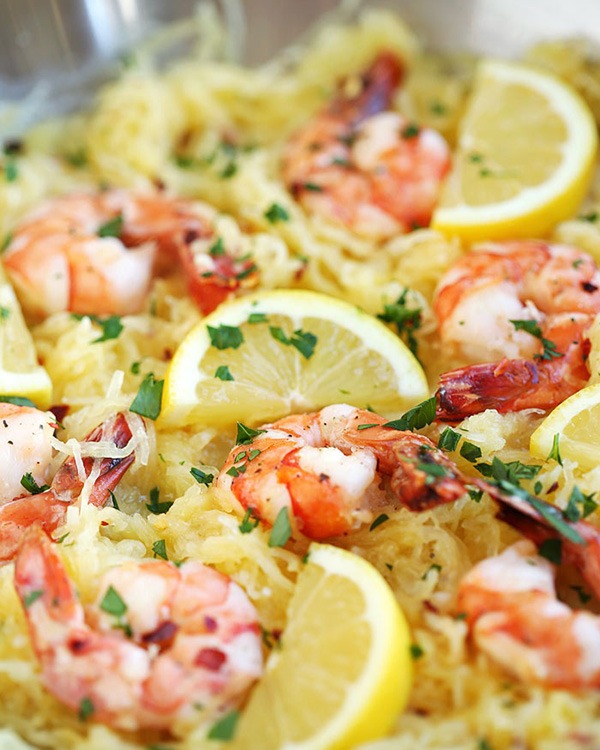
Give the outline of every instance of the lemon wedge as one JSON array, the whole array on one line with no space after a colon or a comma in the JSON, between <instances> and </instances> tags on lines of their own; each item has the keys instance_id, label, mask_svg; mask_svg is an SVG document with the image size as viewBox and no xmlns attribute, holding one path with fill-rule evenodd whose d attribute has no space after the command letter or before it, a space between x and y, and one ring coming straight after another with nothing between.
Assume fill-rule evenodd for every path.
<instances>
[{"instance_id":1,"label":"lemon wedge","mask_svg":"<svg viewBox=\"0 0 600 750\"><path fill-rule=\"evenodd\" d=\"M198 422L219 427L241 421L247 424L257 424L295 412L311 411L333 403L344 402L386 414L396 414L429 396L426 378L421 366L403 342L380 321L350 304L322 294L299 290L278 290L244 297L222 305L192 329L178 347L165 378L160 422L161 426L179 426Z\"/></svg>"},{"instance_id":2,"label":"lemon wedge","mask_svg":"<svg viewBox=\"0 0 600 750\"><path fill-rule=\"evenodd\" d=\"M40 408L44 409L50 407L52 395L52 384L47 372L38 362L34 342L24 320L21 309L11 285L0 266L0 396L23 397L29 398Z\"/></svg>"},{"instance_id":3,"label":"lemon wedge","mask_svg":"<svg viewBox=\"0 0 600 750\"><path fill-rule=\"evenodd\" d=\"M440 205L434 213L431 226L446 234L458 236L468 241L539 236L546 234L556 223L574 215L591 182L597 148L597 131L592 114L583 100L573 89L553 76L522 65L497 61L483 61L478 69L471 98L460 129L458 147L451 173L443 189Z\"/></svg>"},{"instance_id":4,"label":"lemon wedge","mask_svg":"<svg viewBox=\"0 0 600 750\"><path fill-rule=\"evenodd\" d=\"M267 663L265 675L254 690L238 725L233 748L237 750L279 750L292 747L296 750L342 750L382 736L390 730L399 712L405 707L412 682L409 628L391 590L377 571L365 560L345 550L327 545L311 544L308 561L300 575L290 606L288 625L282 636L281 647L273 650Z\"/></svg>"},{"instance_id":5,"label":"lemon wedge","mask_svg":"<svg viewBox=\"0 0 600 750\"><path fill-rule=\"evenodd\" d=\"M530 439L530 451L534 457L546 459L554 446L555 435L559 435L558 444L561 457L576 461L581 469L588 470L600 465L600 434L597 429L600 419L600 383L585 387L571 396L556 407L533 433Z\"/></svg>"}]
</instances>

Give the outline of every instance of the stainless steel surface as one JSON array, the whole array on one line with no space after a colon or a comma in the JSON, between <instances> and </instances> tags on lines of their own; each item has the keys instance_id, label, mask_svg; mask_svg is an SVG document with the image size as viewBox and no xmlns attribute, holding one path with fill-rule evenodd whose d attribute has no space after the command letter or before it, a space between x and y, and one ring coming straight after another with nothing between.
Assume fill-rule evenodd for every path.
<instances>
[{"instance_id":1,"label":"stainless steel surface","mask_svg":"<svg viewBox=\"0 0 600 750\"><path fill-rule=\"evenodd\" d=\"M98 84L99 79L110 71L110 63L162 24L192 15L199 0L0 0L0 100L20 100L36 86L46 86L45 95L50 110L68 109ZM446 49L466 49L509 57L517 54L534 39L581 34L595 36L600 43L600 0L486 0L384 0L384 4L398 10L432 47ZM246 23L245 39L238 44L237 55L250 63L262 62L284 45L290 43L324 12L338 6L338 0L242 0ZM225 15L232 5L225 0L213 0Z\"/></svg>"}]
</instances>

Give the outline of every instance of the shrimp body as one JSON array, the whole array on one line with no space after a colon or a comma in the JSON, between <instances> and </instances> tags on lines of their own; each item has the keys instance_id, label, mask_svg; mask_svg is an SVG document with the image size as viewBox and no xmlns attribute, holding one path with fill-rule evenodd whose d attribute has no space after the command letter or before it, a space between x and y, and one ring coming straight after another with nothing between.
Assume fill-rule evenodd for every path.
<instances>
[{"instance_id":1,"label":"shrimp body","mask_svg":"<svg viewBox=\"0 0 600 750\"><path fill-rule=\"evenodd\" d=\"M224 575L196 561L187 561L178 567L164 560L146 560L126 563L109 570L102 579L96 601L84 610L55 546L40 528L34 528L26 535L15 562L15 587L24 607L32 643L41 665L43 683L53 695L75 711L87 710L88 719L126 730L151 728L175 730L232 707L262 672L262 654L257 612L242 589ZM118 602L116 609L106 602Z\"/></svg>"},{"instance_id":2,"label":"shrimp body","mask_svg":"<svg viewBox=\"0 0 600 750\"><path fill-rule=\"evenodd\" d=\"M449 148L441 135L430 128L420 128L398 113L389 111L395 91L403 74L400 61L391 53L380 54L360 79L346 81L330 105L293 136L286 148L283 163L283 177L291 192L308 211L345 225L358 234L380 240L429 224L439 193L441 182L450 167Z\"/></svg>"},{"instance_id":3,"label":"shrimp body","mask_svg":"<svg viewBox=\"0 0 600 750\"><path fill-rule=\"evenodd\" d=\"M391 505L386 486L397 503L419 510L439 503L452 501L465 494L465 482L459 477L458 470L428 438L414 433L385 427L385 419L371 412L343 404L326 407L318 412L287 417L269 425L249 444L232 450L217 479L217 486L232 493L244 509L250 509L257 518L272 525L282 508L286 508L297 531L312 539L321 539L347 533L374 519L378 512Z\"/></svg>"},{"instance_id":4,"label":"shrimp body","mask_svg":"<svg viewBox=\"0 0 600 750\"><path fill-rule=\"evenodd\" d=\"M238 275L248 284L256 281L256 275L246 260L238 260L225 254L219 258L205 260L206 251L196 252L199 239L207 246L214 237L211 210L201 204L169 197L159 193L146 195L114 189L95 194L73 194L50 200L21 223L14 231L3 261L25 310L30 317L39 318L64 310L81 314L124 315L139 312L143 307L155 272L180 264L185 272L192 295L203 312L208 312L239 286Z\"/></svg>"},{"instance_id":5,"label":"shrimp body","mask_svg":"<svg viewBox=\"0 0 600 750\"><path fill-rule=\"evenodd\" d=\"M438 418L458 420L489 408L506 411L530 408L550 409L584 386L590 378L586 363L590 348L586 332L600 308L600 273L591 257L574 247L534 241L525 241L486 246L461 258L440 282L433 303L438 318L442 343L447 352L474 364L442 374L438 391Z\"/></svg>"},{"instance_id":6,"label":"shrimp body","mask_svg":"<svg viewBox=\"0 0 600 750\"><path fill-rule=\"evenodd\" d=\"M77 501L83 489L84 481L94 472L95 478L88 501L97 506L103 506L108 502L111 492L134 461L136 453L132 453L122 458L102 458L82 457L82 463L85 476L80 476L75 457L68 457L56 473L48 490L36 494L20 496L0 506L0 563L9 561L13 558L26 531L32 525L39 525L49 534L64 522L68 506ZM89 433L85 440L90 443L106 440L118 448L124 448L132 438L132 433L126 417L122 412L108 418L108 419ZM138 419L134 414L129 417Z\"/></svg>"},{"instance_id":7,"label":"shrimp body","mask_svg":"<svg viewBox=\"0 0 600 750\"><path fill-rule=\"evenodd\" d=\"M50 412L43 412L35 408L0 402L0 465L2 469L0 476L0 506L26 493L22 480L28 473L39 487L44 485L48 478L52 456L52 448L50 440L55 428L54 417Z\"/></svg>"},{"instance_id":8,"label":"shrimp body","mask_svg":"<svg viewBox=\"0 0 600 750\"><path fill-rule=\"evenodd\" d=\"M523 540L506 549L502 554L480 561L461 582L458 599L459 611L465 613L476 645L492 659L525 681L556 688L579 689L600 688L600 619L598 615L572 609L557 599L554 584L554 566L536 553L534 543Z\"/></svg>"}]
</instances>

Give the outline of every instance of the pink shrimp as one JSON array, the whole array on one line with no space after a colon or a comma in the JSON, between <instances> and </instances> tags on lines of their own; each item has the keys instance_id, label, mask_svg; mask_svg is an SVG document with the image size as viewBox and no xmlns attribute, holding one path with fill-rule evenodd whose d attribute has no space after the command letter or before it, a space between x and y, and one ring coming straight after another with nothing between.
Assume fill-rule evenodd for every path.
<instances>
[{"instance_id":1,"label":"pink shrimp","mask_svg":"<svg viewBox=\"0 0 600 750\"><path fill-rule=\"evenodd\" d=\"M377 514L390 505L390 499L382 483L384 478L396 503L408 505L415 510L458 499L466 493L465 483L454 464L427 438L412 432L395 430L385 426L386 419L373 413L342 404L327 407L318 412L287 417L265 427L248 445L238 446L232 450L216 481L217 487L232 493L244 509L250 509L256 517L272 525L281 509L286 508L297 531L312 539L322 539L351 532L362 525L371 523Z\"/></svg>"},{"instance_id":2,"label":"pink shrimp","mask_svg":"<svg viewBox=\"0 0 600 750\"><path fill-rule=\"evenodd\" d=\"M476 645L490 657L522 680L556 688L577 689L600 688L600 617L590 612L572 609L557 599L554 584L554 565L538 555L532 542L523 539L497 556L483 560L470 570L460 585L457 605L460 612L465 613Z\"/></svg>"},{"instance_id":3,"label":"pink shrimp","mask_svg":"<svg viewBox=\"0 0 600 750\"><path fill-rule=\"evenodd\" d=\"M16 228L2 260L27 314L34 319L65 310L81 314L124 315L142 310L155 271L178 264L182 266L192 296L204 314L209 312L239 288L255 286L258 279L256 268L248 259L238 258L219 246L219 252L211 254L210 249L217 240L213 224L213 211L205 205L160 194L144 194L115 189L93 194L73 194L50 200L27 218Z\"/></svg>"},{"instance_id":4,"label":"pink shrimp","mask_svg":"<svg viewBox=\"0 0 600 750\"><path fill-rule=\"evenodd\" d=\"M85 481L80 477L75 459L69 456L56 473L49 488L35 494L28 494L18 497L0 506L0 562L7 562L13 558L26 531L32 525L38 525L50 533L60 526L65 520L67 508L79 499ZM106 458L96 459L89 457L83 457L82 462L86 478L95 470L98 474L92 488L89 503L102 507L107 503L111 492L134 461L135 455L133 452L122 458ZM133 437L126 417L123 413L119 413L106 420L87 435L85 442L92 443L108 440L118 448L124 448ZM129 418L139 419L135 414Z\"/></svg>"},{"instance_id":5,"label":"pink shrimp","mask_svg":"<svg viewBox=\"0 0 600 750\"><path fill-rule=\"evenodd\" d=\"M383 51L359 80L353 78L343 83L337 96L326 109L315 117L291 139L284 154L283 177L292 193L308 211L345 225L358 234L379 240L428 224L437 201L442 180L450 168L450 150L440 134L429 128L419 127L400 114L390 110L394 93L403 75L402 64L394 54Z\"/></svg>"},{"instance_id":6,"label":"pink shrimp","mask_svg":"<svg viewBox=\"0 0 600 750\"><path fill-rule=\"evenodd\" d=\"M434 300L434 308L439 320L441 341L447 352L473 363L442 375L437 393L439 419L456 421L489 408L503 412L531 408L550 409L586 385L590 375L585 363L591 346L585 334L600 309L600 273L591 257L577 248L538 241L521 241L495 245L487 245L462 257L440 282Z\"/></svg>"},{"instance_id":7,"label":"pink shrimp","mask_svg":"<svg viewBox=\"0 0 600 750\"><path fill-rule=\"evenodd\" d=\"M242 589L224 575L194 560L178 566L163 560L132 561L109 570L101 581L95 603L84 609L55 546L39 527L27 533L15 561L15 586L25 612L33 646L41 665L43 685L59 700L90 721L98 721L126 731L148 728L169 729L176 734L236 705L262 671L261 639L256 611Z\"/></svg>"}]
</instances>

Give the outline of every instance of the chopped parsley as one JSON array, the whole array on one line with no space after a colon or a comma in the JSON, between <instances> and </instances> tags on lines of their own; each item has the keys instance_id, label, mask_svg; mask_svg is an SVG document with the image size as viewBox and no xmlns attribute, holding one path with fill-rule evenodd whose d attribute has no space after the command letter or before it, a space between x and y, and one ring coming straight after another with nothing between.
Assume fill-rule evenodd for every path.
<instances>
[{"instance_id":1,"label":"chopped parsley","mask_svg":"<svg viewBox=\"0 0 600 750\"><path fill-rule=\"evenodd\" d=\"M136 361L131 364L130 368L130 372L135 375L137 375L140 373L141 361Z\"/></svg>"},{"instance_id":2,"label":"chopped parsley","mask_svg":"<svg viewBox=\"0 0 600 750\"><path fill-rule=\"evenodd\" d=\"M238 169L236 162L233 160L226 164L226 165L222 170L219 175L223 179L227 179L233 177L237 173Z\"/></svg>"},{"instance_id":3,"label":"chopped parsley","mask_svg":"<svg viewBox=\"0 0 600 750\"><path fill-rule=\"evenodd\" d=\"M0 402L36 408L36 404L28 398L24 397L7 395L0 395Z\"/></svg>"},{"instance_id":4,"label":"chopped parsley","mask_svg":"<svg viewBox=\"0 0 600 750\"><path fill-rule=\"evenodd\" d=\"M279 222L289 221L290 216L286 209L277 203L273 203L264 213L264 217L272 224Z\"/></svg>"},{"instance_id":5,"label":"chopped parsley","mask_svg":"<svg viewBox=\"0 0 600 750\"><path fill-rule=\"evenodd\" d=\"M401 136L405 139L410 139L414 138L418 136L420 132L420 127L415 123L409 123L401 132Z\"/></svg>"},{"instance_id":6,"label":"chopped parsley","mask_svg":"<svg viewBox=\"0 0 600 750\"><path fill-rule=\"evenodd\" d=\"M600 215L597 211L593 211L586 214L584 214L578 217L581 220L586 221L592 223L596 222L600 216Z\"/></svg>"},{"instance_id":7,"label":"chopped parsley","mask_svg":"<svg viewBox=\"0 0 600 750\"><path fill-rule=\"evenodd\" d=\"M357 426L356 430L360 431L378 426L378 423L366 423L358 425Z\"/></svg>"},{"instance_id":8,"label":"chopped parsley","mask_svg":"<svg viewBox=\"0 0 600 750\"><path fill-rule=\"evenodd\" d=\"M0 245L0 254L4 253L11 243L13 238L13 236L12 232L8 232L4 237L1 242Z\"/></svg>"},{"instance_id":9,"label":"chopped parsley","mask_svg":"<svg viewBox=\"0 0 600 750\"><path fill-rule=\"evenodd\" d=\"M15 160L6 160L3 168L6 181L10 183L15 181L18 177L18 169Z\"/></svg>"},{"instance_id":10,"label":"chopped parsley","mask_svg":"<svg viewBox=\"0 0 600 750\"><path fill-rule=\"evenodd\" d=\"M436 411L436 398L434 396L417 405L409 410L398 419L384 423L382 426L398 430L408 430L413 431L432 423L435 419Z\"/></svg>"},{"instance_id":11,"label":"chopped parsley","mask_svg":"<svg viewBox=\"0 0 600 750\"><path fill-rule=\"evenodd\" d=\"M290 538L292 533L288 513L287 507L282 507L279 512L276 518L272 528L268 543L268 547L284 547Z\"/></svg>"},{"instance_id":12,"label":"chopped parsley","mask_svg":"<svg viewBox=\"0 0 600 750\"><path fill-rule=\"evenodd\" d=\"M221 237L218 237L208 250L209 255L213 257L217 257L225 255L225 250L223 241Z\"/></svg>"},{"instance_id":13,"label":"chopped parsley","mask_svg":"<svg viewBox=\"0 0 600 750\"><path fill-rule=\"evenodd\" d=\"M244 337L241 328L222 324L218 327L207 326L208 331L212 346L220 350L224 350L229 348L236 349L244 342Z\"/></svg>"},{"instance_id":14,"label":"chopped parsley","mask_svg":"<svg viewBox=\"0 0 600 750\"><path fill-rule=\"evenodd\" d=\"M152 548L155 558L158 557L168 561L168 557L166 547L166 543L165 539L159 539L153 543Z\"/></svg>"},{"instance_id":15,"label":"chopped parsley","mask_svg":"<svg viewBox=\"0 0 600 750\"><path fill-rule=\"evenodd\" d=\"M76 151L70 152L64 155L64 159L72 166L76 168L80 168L84 167L87 163L87 156L86 152L82 147Z\"/></svg>"},{"instance_id":16,"label":"chopped parsley","mask_svg":"<svg viewBox=\"0 0 600 750\"><path fill-rule=\"evenodd\" d=\"M425 480L425 484L428 485L434 484L437 478L450 477L454 476L451 470L445 467L435 463L430 463L422 462L417 464L417 469L423 472L427 475Z\"/></svg>"},{"instance_id":17,"label":"chopped parsley","mask_svg":"<svg viewBox=\"0 0 600 750\"><path fill-rule=\"evenodd\" d=\"M266 322L268 322L268 318L266 314L260 312L256 312L250 314L247 321L250 324L256 324Z\"/></svg>"},{"instance_id":18,"label":"chopped parsley","mask_svg":"<svg viewBox=\"0 0 600 750\"><path fill-rule=\"evenodd\" d=\"M482 456L482 452L480 447L468 441L464 441L460 449L460 455L468 461L473 463Z\"/></svg>"},{"instance_id":19,"label":"chopped parsley","mask_svg":"<svg viewBox=\"0 0 600 750\"><path fill-rule=\"evenodd\" d=\"M583 518L585 518L597 509L598 504L593 498L595 493L585 494L576 486L573 487L565 512L565 516L569 521L576 522Z\"/></svg>"},{"instance_id":20,"label":"chopped parsley","mask_svg":"<svg viewBox=\"0 0 600 750\"><path fill-rule=\"evenodd\" d=\"M128 608L125 602L111 584L107 590L100 604L100 609L107 613L116 617L120 618L126 613Z\"/></svg>"},{"instance_id":21,"label":"chopped parsley","mask_svg":"<svg viewBox=\"0 0 600 750\"><path fill-rule=\"evenodd\" d=\"M254 429L247 426L237 421L237 428L236 445L245 445L251 443L254 438L267 431L260 429Z\"/></svg>"},{"instance_id":22,"label":"chopped parsley","mask_svg":"<svg viewBox=\"0 0 600 750\"><path fill-rule=\"evenodd\" d=\"M548 460L553 459L560 465L562 466L562 460L559 446L560 436L559 432L553 435L553 441L551 450L548 456Z\"/></svg>"},{"instance_id":23,"label":"chopped parsley","mask_svg":"<svg viewBox=\"0 0 600 750\"><path fill-rule=\"evenodd\" d=\"M36 601L43 596L44 592L41 588L30 592L24 596L23 601L23 606L27 609Z\"/></svg>"},{"instance_id":24,"label":"chopped parsley","mask_svg":"<svg viewBox=\"0 0 600 750\"><path fill-rule=\"evenodd\" d=\"M372 531L382 524L389 520L389 516L387 514L383 513L382 513L372 522L369 528L369 531Z\"/></svg>"},{"instance_id":25,"label":"chopped parsley","mask_svg":"<svg viewBox=\"0 0 600 750\"><path fill-rule=\"evenodd\" d=\"M159 501L159 487L153 487L149 493L149 503L145 506L150 512L156 515L166 513L172 506L174 502L168 501Z\"/></svg>"},{"instance_id":26,"label":"chopped parsley","mask_svg":"<svg viewBox=\"0 0 600 750\"><path fill-rule=\"evenodd\" d=\"M227 365L221 365L216 369L214 377L223 381L234 381L234 378L231 373Z\"/></svg>"},{"instance_id":27,"label":"chopped parsley","mask_svg":"<svg viewBox=\"0 0 600 750\"><path fill-rule=\"evenodd\" d=\"M442 116L448 113L448 108L445 104L438 100L434 100L430 102L429 108L431 113L437 116Z\"/></svg>"},{"instance_id":28,"label":"chopped parsley","mask_svg":"<svg viewBox=\"0 0 600 750\"><path fill-rule=\"evenodd\" d=\"M438 444L438 448L451 452L456 450L461 439L462 435L450 427L446 427L439 437Z\"/></svg>"},{"instance_id":29,"label":"chopped parsley","mask_svg":"<svg viewBox=\"0 0 600 750\"><path fill-rule=\"evenodd\" d=\"M292 336L288 337L280 327L270 326L269 330L273 338L285 345L295 347L307 360L312 356L318 340L317 336L310 332L306 332L301 329L295 330Z\"/></svg>"},{"instance_id":30,"label":"chopped parsley","mask_svg":"<svg viewBox=\"0 0 600 750\"><path fill-rule=\"evenodd\" d=\"M421 576L421 580L426 580L431 572L435 572L440 573L442 569L441 565L435 563L430 565L426 572Z\"/></svg>"},{"instance_id":31,"label":"chopped parsley","mask_svg":"<svg viewBox=\"0 0 600 750\"><path fill-rule=\"evenodd\" d=\"M153 420L156 420L160 414L161 408L161 404L164 381L155 379L153 373L148 373L140 385L139 389L130 407L130 411Z\"/></svg>"},{"instance_id":32,"label":"chopped parsley","mask_svg":"<svg viewBox=\"0 0 600 750\"><path fill-rule=\"evenodd\" d=\"M214 478L214 474L207 473L195 467L190 468L190 472L194 479L200 484L205 486L209 486L213 482Z\"/></svg>"},{"instance_id":33,"label":"chopped parsley","mask_svg":"<svg viewBox=\"0 0 600 750\"><path fill-rule=\"evenodd\" d=\"M420 328L422 324L422 308L418 306L411 308L407 302L408 289L404 289L402 293L398 298L395 303L388 304L384 304L384 311L378 314L377 318L387 323L391 323L395 325L399 336L403 339L413 354L417 357L418 351L418 343L414 332Z\"/></svg>"},{"instance_id":34,"label":"chopped parsley","mask_svg":"<svg viewBox=\"0 0 600 750\"><path fill-rule=\"evenodd\" d=\"M315 183L309 182L305 182L307 183L303 183L302 187L306 190L310 192L321 192L325 189L322 186Z\"/></svg>"},{"instance_id":35,"label":"chopped parsley","mask_svg":"<svg viewBox=\"0 0 600 750\"><path fill-rule=\"evenodd\" d=\"M415 643L410 645L410 654L413 660L417 660L423 657L425 652L423 648L419 645Z\"/></svg>"},{"instance_id":36,"label":"chopped parsley","mask_svg":"<svg viewBox=\"0 0 600 750\"><path fill-rule=\"evenodd\" d=\"M10 309L6 307L2 306L0 306L0 322L6 320L10 317Z\"/></svg>"},{"instance_id":37,"label":"chopped parsley","mask_svg":"<svg viewBox=\"0 0 600 750\"><path fill-rule=\"evenodd\" d=\"M212 726L207 735L207 738L213 740L230 740L234 737L240 714L239 710L232 710L226 714L221 718Z\"/></svg>"},{"instance_id":38,"label":"chopped parsley","mask_svg":"<svg viewBox=\"0 0 600 750\"><path fill-rule=\"evenodd\" d=\"M118 215L110 219L106 222L98 227L96 234L101 238L112 237L119 237L123 228L124 219L122 214L118 214Z\"/></svg>"},{"instance_id":39,"label":"chopped parsley","mask_svg":"<svg viewBox=\"0 0 600 750\"><path fill-rule=\"evenodd\" d=\"M257 527L259 523L259 519L254 516L254 512L252 508L248 508L245 512L244 516L238 527L241 533L244 534L250 533Z\"/></svg>"},{"instance_id":40,"label":"chopped parsley","mask_svg":"<svg viewBox=\"0 0 600 750\"><path fill-rule=\"evenodd\" d=\"M45 484L39 486L36 481L31 472L26 472L23 476L20 481L20 483L27 491L33 495L39 494L44 492L50 489L49 485Z\"/></svg>"},{"instance_id":41,"label":"chopped parsley","mask_svg":"<svg viewBox=\"0 0 600 750\"><path fill-rule=\"evenodd\" d=\"M556 565L560 565L562 558L562 540L555 538L551 538L543 541L539 546L539 555Z\"/></svg>"},{"instance_id":42,"label":"chopped parsley","mask_svg":"<svg viewBox=\"0 0 600 750\"><path fill-rule=\"evenodd\" d=\"M84 315L76 313L71 313L72 317L78 320L82 320L85 317L89 318L93 323L98 325L102 328L102 332L101 336L91 341L92 344L114 339L118 338L118 337L124 328L120 317L115 315L104 318L92 314Z\"/></svg>"},{"instance_id":43,"label":"chopped parsley","mask_svg":"<svg viewBox=\"0 0 600 750\"><path fill-rule=\"evenodd\" d=\"M93 703L90 698L86 697L82 699L82 700L79 706L78 717L80 721L85 722L88 718L94 714L95 708Z\"/></svg>"},{"instance_id":44,"label":"chopped parsley","mask_svg":"<svg viewBox=\"0 0 600 750\"><path fill-rule=\"evenodd\" d=\"M592 596L587 592L585 590L582 586L577 585L573 585L569 587L576 592L578 596L581 603L584 604L588 603L591 600Z\"/></svg>"},{"instance_id":45,"label":"chopped parsley","mask_svg":"<svg viewBox=\"0 0 600 750\"><path fill-rule=\"evenodd\" d=\"M556 344L543 336L541 328L535 320L510 320L516 331L522 330L539 339L543 347L543 353L534 355L534 359L545 360L550 360L565 356L557 351Z\"/></svg>"}]
</instances>

